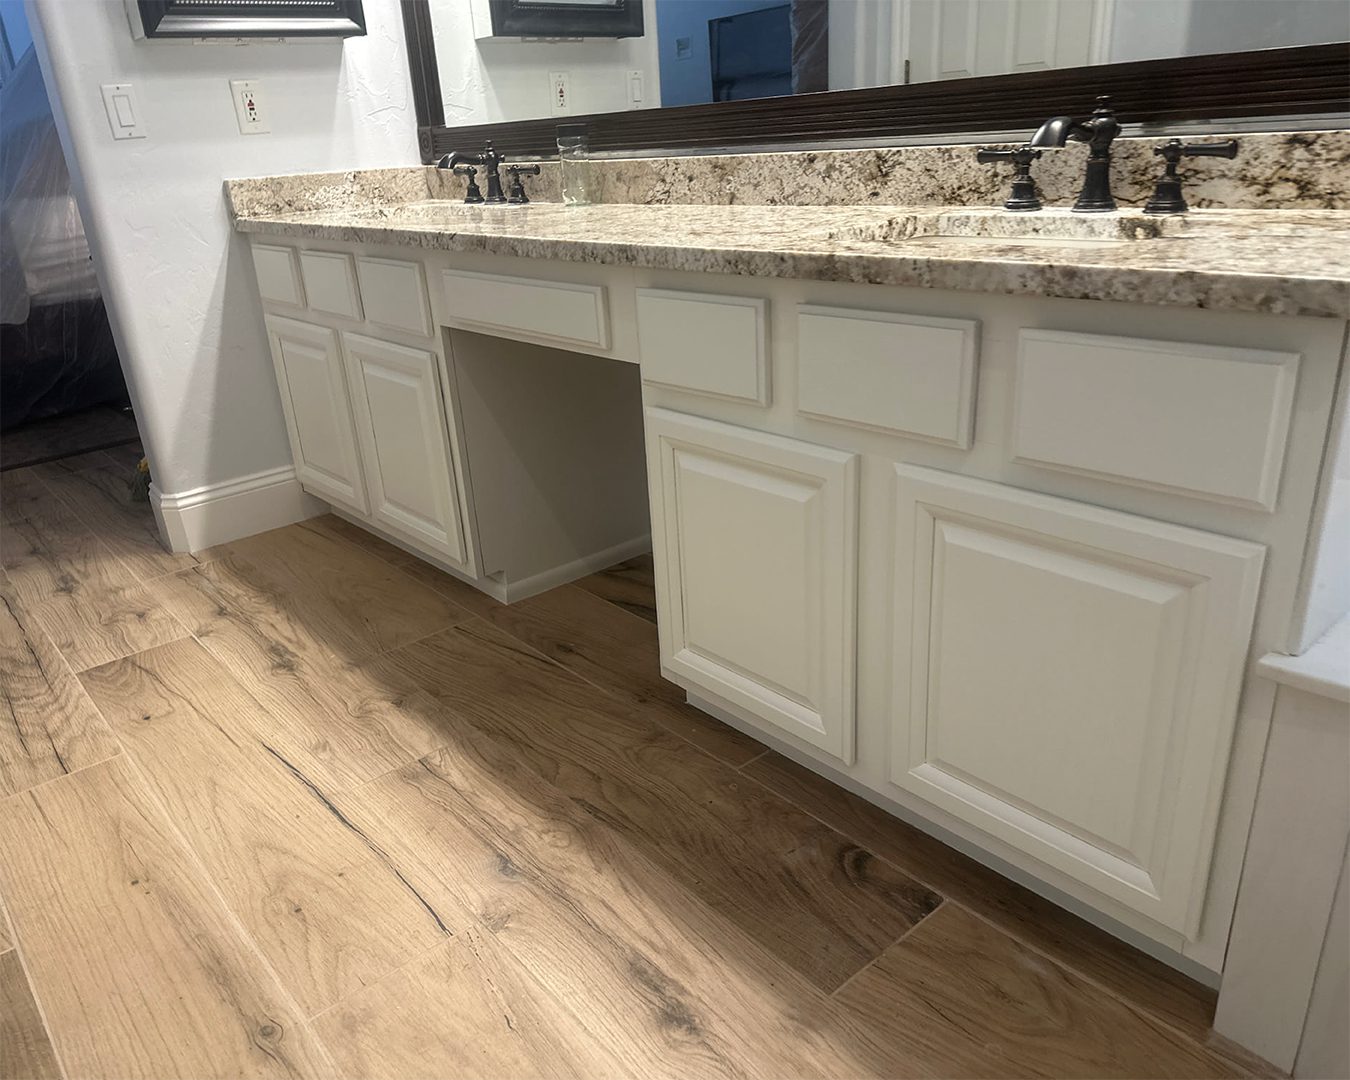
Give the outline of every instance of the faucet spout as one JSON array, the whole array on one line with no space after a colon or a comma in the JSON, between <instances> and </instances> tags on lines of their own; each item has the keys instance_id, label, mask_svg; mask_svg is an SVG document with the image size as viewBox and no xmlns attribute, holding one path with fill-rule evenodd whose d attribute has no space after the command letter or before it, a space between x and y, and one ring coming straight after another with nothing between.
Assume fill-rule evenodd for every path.
<instances>
[{"instance_id":1,"label":"faucet spout","mask_svg":"<svg viewBox=\"0 0 1350 1080\"><path fill-rule=\"evenodd\" d=\"M1043 123L1030 140L1031 147L1064 147L1070 139L1087 143L1089 148L1084 185L1073 208L1077 212L1100 212L1116 210L1116 204L1110 190L1111 144L1122 130L1107 96L1097 98L1097 105L1089 119L1079 121L1067 116L1056 116Z\"/></svg>"},{"instance_id":2,"label":"faucet spout","mask_svg":"<svg viewBox=\"0 0 1350 1080\"><path fill-rule=\"evenodd\" d=\"M1056 116L1044 122L1038 129L1032 137L1029 144L1033 147L1064 147L1071 136L1076 126L1076 122L1070 116Z\"/></svg>"}]
</instances>

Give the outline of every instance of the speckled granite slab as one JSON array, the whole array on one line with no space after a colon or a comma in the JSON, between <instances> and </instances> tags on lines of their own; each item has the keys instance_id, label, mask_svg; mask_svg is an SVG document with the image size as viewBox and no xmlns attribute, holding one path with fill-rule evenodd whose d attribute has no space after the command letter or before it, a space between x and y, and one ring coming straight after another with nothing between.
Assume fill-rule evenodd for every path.
<instances>
[{"instance_id":1,"label":"speckled granite slab","mask_svg":"<svg viewBox=\"0 0 1350 1080\"><path fill-rule=\"evenodd\" d=\"M252 214L236 218L241 231L274 236L765 277L785 277L1335 317L1350 317L1350 216L1341 211L1197 211L1183 217L1156 219L1134 212L1087 217L1060 210L1024 215L960 208L847 206L605 205L574 207L538 202L523 206L468 206L444 199L408 203Z\"/></svg>"},{"instance_id":2,"label":"speckled granite slab","mask_svg":"<svg viewBox=\"0 0 1350 1080\"><path fill-rule=\"evenodd\" d=\"M1008 195L1010 167L978 164L972 145L629 159L597 159L591 163L598 203L668 204L996 206ZM1242 134L1237 159L1189 159L1182 165L1188 200L1196 208L1269 209L1350 209L1350 131ZM229 181L226 186L236 216L249 216L333 208L358 204L390 205L432 198L463 199L464 180L445 171L416 167ZM1122 206L1143 205L1162 166L1151 150L1162 138L1122 138L1114 145L1113 189ZM1082 182L1085 148L1075 145L1045 154L1033 170L1047 205L1070 205ZM545 163L541 175L525 179L536 202L560 202L557 163ZM1214 134L1189 141L1215 141L1229 137Z\"/></svg>"}]
</instances>

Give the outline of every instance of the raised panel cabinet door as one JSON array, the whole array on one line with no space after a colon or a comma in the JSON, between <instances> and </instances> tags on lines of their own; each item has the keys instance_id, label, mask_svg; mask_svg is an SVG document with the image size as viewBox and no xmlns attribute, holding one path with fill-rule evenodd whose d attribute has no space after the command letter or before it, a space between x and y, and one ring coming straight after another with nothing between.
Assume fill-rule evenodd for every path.
<instances>
[{"instance_id":1,"label":"raised panel cabinet door","mask_svg":"<svg viewBox=\"0 0 1350 1080\"><path fill-rule=\"evenodd\" d=\"M790 735L848 764L854 758L857 455L653 407L646 414L662 668L687 687L697 687L771 730Z\"/></svg>"},{"instance_id":2,"label":"raised panel cabinet door","mask_svg":"<svg viewBox=\"0 0 1350 1080\"><path fill-rule=\"evenodd\" d=\"M890 780L1007 844L1190 938L1197 932L1264 557L1263 546L917 466L897 465Z\"/></svg>"},{"instance_id":3,"label":"raised panel cabinet door","mask_svg":"<svg viewBox=\"0 0 1350 1080\"><path fill-rule=\"evenodd\" d=\"M372 517L430 552L462 565L466 562L466 545L435 352L398 345L346 332L341 336L348 363L355 414L369 491Z\"/></svg>"},{"instance_id":4,"label":"raised panel cabinet door","mask_svg":"<svg viewBox=\"0 0 1350 1080\"><path fill-rule=\"evenodd\" d=\"M363 514L368 512L346 379L336 336L334 330L276 316L265 318L297 474L304 490Z\"/></svg>"}]
</instances>

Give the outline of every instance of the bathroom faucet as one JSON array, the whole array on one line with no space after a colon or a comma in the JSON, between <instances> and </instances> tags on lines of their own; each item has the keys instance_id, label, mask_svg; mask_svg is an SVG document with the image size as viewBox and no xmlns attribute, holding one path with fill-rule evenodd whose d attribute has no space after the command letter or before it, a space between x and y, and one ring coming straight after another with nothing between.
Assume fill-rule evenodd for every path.
<instances>
[{"instance_id":1,"label":"bathroom faucet","mask_svg":"<svg viewBox=\"0 0 1350 1080\"><path fill-rule=\"evenodd\" d=\"M1057 116L1043 123L1029 142L1032 147L1063 147L1070 139L1087 143L1089 148L1084 185L1073 207L1075 212L1099 212L1116 210L1116 203L1110 191L1111 145L1122 129L1112 110L1107 96L1099 96L1093 113L1087 120L1079 121L1067 116Z\"/></svg>"},{"instance_id":2,"label":"bathroom faucet","mask_svg":"<svg viewBox=\"0 0 1350 1080\"><path fill-rule=\"evenodd\" d=\"M466 201L483 201L487 203L503 203L507 201L502 188L499 167L506 160L505 156L497 153L489 140L481 153L472 154L457 151L443 156L437 164L438 168L454 170L458 165L465 164L480 166L486 169L487 191L486 197L480 200L466 199Z\"/></svg>"}]
</instances>

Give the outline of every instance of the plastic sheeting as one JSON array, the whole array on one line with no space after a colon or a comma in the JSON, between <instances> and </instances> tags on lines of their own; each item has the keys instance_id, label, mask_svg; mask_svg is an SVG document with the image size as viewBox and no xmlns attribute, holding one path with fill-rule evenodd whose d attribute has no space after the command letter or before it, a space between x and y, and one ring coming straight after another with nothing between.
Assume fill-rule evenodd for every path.
<instances>
[{"instance_id":1,"label":"plastic sheeting","mask_svg":"<svg viewBox=\"0 0 1350 1080\"><path fill-rule=\"evenodd\" d=\"M0 89L0 427L104 402L125 400L126 392L84 231L34 49L26 50Z\"/></svg>"}]
</instances>

